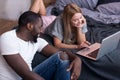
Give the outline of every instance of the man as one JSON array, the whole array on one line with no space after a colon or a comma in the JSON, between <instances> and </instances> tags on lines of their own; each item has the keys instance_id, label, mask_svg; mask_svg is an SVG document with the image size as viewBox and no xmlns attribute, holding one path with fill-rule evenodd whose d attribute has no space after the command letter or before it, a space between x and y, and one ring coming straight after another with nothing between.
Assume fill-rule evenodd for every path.
<instances>
[{"instance_id":1,"label":"man","mask_svg":"<svg viewBox=\"0 0 120 80\"><path fill-rule=\"evenodd\" d=\"M20 16L17 29L9 31L1 35L0 40L0 52L1 50L0 59L0 80L22 80L20 79L29 80L70 80L71 77L71 80L77 80L79 75L80 75L81 63L81 62L80 58L79 58L73 54L67 52L63 52L58 50L54 47L50 45L44 40L40 38L39 37L39 36L41 32L41 28L43 24L41 17L41 16L31 11L27 11ZM49 58L47 60L40 64L32 70L31 67L31 63L36 51L42 52L45 55L49 57ZM72 72L70 78L70 71ZM70 64L69 66L69 62L70 60ZM50 57L48 56L52 56Z\"/></svg>"}]
</instances>

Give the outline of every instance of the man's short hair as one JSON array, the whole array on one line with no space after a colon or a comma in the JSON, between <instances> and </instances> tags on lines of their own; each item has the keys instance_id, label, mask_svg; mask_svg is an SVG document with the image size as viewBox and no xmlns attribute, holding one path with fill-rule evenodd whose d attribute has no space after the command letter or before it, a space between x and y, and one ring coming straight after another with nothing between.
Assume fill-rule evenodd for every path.
<instances>
[{"instance_id":1,"label":"man's short hair","mask_svg":"<svg viewBox=\"0 0 120 80\"><path fill-rule=\"evenodd\" d=\"M43 23L41 16L41 15L31 11L27 11L22 14L21 15L19 18L18 23L19 27L26 26L28 22L29 23L36 24L39 20L40 18L41 20L42 25Z\"/></svg>"}]
</instances>

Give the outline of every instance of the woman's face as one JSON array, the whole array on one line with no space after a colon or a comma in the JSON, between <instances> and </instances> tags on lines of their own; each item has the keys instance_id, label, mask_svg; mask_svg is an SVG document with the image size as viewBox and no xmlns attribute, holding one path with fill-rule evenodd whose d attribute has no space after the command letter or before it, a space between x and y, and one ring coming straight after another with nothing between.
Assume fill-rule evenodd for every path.
<instances>
[{"instance_id":1,"label":"woman's face","mask_svg":"<svg viewBox=\"0 0 120 80\"><path fill-rule=\"evenodd\" d=\"M73 27L74 26L79 27L77 26L81 25L85 23L84 18L82 14L83 13L75 13L71 19L71 23Z\"/></svg>"}]
</instances>

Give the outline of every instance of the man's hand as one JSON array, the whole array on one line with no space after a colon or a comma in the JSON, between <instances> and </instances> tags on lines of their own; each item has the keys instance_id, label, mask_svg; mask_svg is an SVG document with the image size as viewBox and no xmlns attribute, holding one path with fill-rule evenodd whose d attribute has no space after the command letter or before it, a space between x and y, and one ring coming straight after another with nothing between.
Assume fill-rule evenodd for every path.
<instances>
[{"instance_id":1,"label":"man's hand","mask_svg":"<svg viewBox=\"0 0 120 80\"><path fill-rule=\"evenodd\" d=\"M67 70L67 71L71 71L72 70L71 76L71 80L77 80L80 74L81 70L81 63L82 63L79 57L76 57L71 63L68 69Z\"/></svg>"}]
</instances>

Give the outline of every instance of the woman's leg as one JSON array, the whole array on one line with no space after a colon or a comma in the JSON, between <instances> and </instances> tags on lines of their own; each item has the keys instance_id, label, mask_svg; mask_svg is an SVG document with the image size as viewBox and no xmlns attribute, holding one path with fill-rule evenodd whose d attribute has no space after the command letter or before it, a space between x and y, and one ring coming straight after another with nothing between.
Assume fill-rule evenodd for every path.
<instances>
[{"instance_id":1,"label":"woman's leg","mask_svg":"<svg viewBox=\"0 0 120 80\"><path fill-rule=\"evenodd\" d=\"M32 11L36 13L38 13L42 15L46 15L46 10L45 6L43 2L43 0L34 0L32 5L31 6L30 11Z\"/></svg>"},{"instance_id":2,"label":"woman's leg","mask_svg":"<svg viewBox=\"0 0 120 80\"><path fill-rule=\"evenodd\" d=\"M60 59L59 54L60 56L59 52L55 54L46 60L42 63L38 65L38 66L33 69L34 73L35 72L44 78L46 79L44 80L70 80L70 72L66 71L66 70L69 66L69 61L68 60L64 60Z\"/></svg>"}]
</instances>

